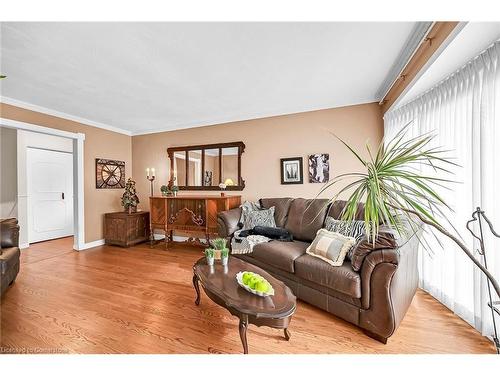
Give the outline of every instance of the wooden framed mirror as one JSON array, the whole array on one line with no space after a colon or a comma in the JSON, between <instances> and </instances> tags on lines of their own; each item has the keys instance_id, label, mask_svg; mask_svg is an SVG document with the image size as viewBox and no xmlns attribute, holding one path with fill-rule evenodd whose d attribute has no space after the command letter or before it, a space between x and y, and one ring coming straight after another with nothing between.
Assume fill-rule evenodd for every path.
<instances>
[{"instance_id":1,"label":"wooden framed mirror","mask_svg":"<svg viewBox=\"0 0 500 375\"><path fill-rule=\"evenodd\" d=\"M170 160L170 177L169 186L177 185L180 190L221 190L219 184L226 183L226 190L239 191L244 189L245 183L241 175L241 157L245 147L244 142L230 142L228 143L209 144L192 146L172 147L167 149L168 156Z\"/></svg>"}]
</instances>

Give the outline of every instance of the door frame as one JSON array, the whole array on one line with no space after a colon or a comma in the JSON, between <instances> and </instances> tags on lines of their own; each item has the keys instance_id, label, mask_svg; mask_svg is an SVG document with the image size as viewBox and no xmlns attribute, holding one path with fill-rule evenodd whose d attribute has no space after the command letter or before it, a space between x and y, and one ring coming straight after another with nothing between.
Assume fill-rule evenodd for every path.
<instances>
[{"instance_id":1,"label":"door frame","mask_svg":"<svg viewBox=\"0 0 500 375\"><path fill-rule=\"evenodd\" d=\"M18 121L2 118L0 116L0 127L31 131L36 133L52 135L71 139L73 146L73 187L74 191L73 196L73 212L74 218L73 222L74 230L74 242L73 249L79 251L88 248L85 243L84 216L84 147L85 133L75 133Z\"/></svg>"}]
</instances>

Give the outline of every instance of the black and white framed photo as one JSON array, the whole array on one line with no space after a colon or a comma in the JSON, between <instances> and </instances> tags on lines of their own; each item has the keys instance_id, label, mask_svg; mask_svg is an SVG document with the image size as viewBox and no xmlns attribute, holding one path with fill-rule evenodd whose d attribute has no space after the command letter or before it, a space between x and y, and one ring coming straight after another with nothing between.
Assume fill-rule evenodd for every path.
<instances>
[{"instance_id":1,"label":"black and white framed photo","mask_svg":"<svg viewBox=\"0 0 500 375\"><path fill-rule=\"evenodd\" d=\"M308 160L308 165L309 183L324 183L329 181L329 154L312 154L314 155L309 155Z\"/></svg>"},{"instance_id":2,"label":"black and white framed photo","mask_svg":"<svg viewBox=\"0 0 500 375\"><path fill-rule=\"evenodd\" d=\"M203 185L206 186L212 186L212 178L213 174L212 171L205 171L204 174L204 181Z\"/></svg>"},{"instance_id":3,"label":"black and white framed photo","mask_svg":"<svg viewBox=\"0 0 500 375\"><path fill-rule=\"evenodd\" d=\"M281 163L281 184L303 184L303 157L294 157L292 158L284 158L280 159Z\"/></svg>"}]
</instances>

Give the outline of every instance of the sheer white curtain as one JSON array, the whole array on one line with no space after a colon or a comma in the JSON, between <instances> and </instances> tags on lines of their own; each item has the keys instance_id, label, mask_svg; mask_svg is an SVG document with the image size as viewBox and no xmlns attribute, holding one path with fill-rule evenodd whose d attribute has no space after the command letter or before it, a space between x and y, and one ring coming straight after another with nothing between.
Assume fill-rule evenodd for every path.
<instances>
[{"instance_id":1,"label":"sheer white curtain","mask_svg":"<svg viewBox=\"0 0 500 375\"><path fill-rule=\"evenodd\" d=\"M480 205L499 232L500 225L500 40L484 52L436 86L413 101L385 115L385 138L389 139L406 124L411 123L409 136L433 131L436 135L436 144L447 148L461 167L453 169L453 180L460 182L452 185L450 191L442 188L441 192L454 211L448 218L470 248L478 249L478 244L465 229L466 221L470 219L472 211ZM493 331L491 313L486 304L488 300L486 279L467 257L451 241L439 237L443 244L442 249L431 234L425 235L434 252L419 251L420 286L485 335L491 335ZM496 239L486 229L488 265L497 279L500 279L500 239ZM446 178L451 177L433 172ZM498 299L492 289L494 298Z\"/></svg>"}]
</instances>

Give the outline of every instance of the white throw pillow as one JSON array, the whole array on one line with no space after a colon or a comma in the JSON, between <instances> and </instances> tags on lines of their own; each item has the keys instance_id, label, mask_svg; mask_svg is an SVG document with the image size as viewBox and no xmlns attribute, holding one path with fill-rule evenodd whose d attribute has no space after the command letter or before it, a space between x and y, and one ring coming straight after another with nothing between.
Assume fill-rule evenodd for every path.
<instances>
[{"instance_id":1,"label":"white throw pillow","mask_svg":"<svg viewBox=\"0 0 500 375\"><path fill-rule=\"evenodd\" d=\"M310 246L306 249L306 253L312 256L319 258L333 266L341 266L343 263L347 253L351 247L355 244L356 240L354 237L348 237L336 232L331 232L324 229L320 229Z\"/></svg>"}]
</instances>

